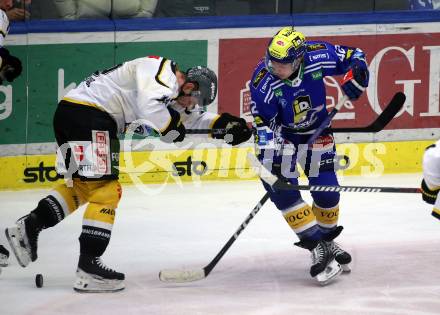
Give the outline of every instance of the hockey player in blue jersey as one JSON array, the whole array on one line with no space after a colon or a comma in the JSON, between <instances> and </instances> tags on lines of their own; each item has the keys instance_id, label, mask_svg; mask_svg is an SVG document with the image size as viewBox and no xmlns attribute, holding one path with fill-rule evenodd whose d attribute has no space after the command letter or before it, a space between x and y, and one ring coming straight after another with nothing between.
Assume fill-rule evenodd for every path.
<instances>
[{"instance_id":1,"label":"hockey player in blue jersey","mask_svg":"<svg viewBox=\"0 0 440 315\"><path fill-rule=\"evenodd\" d=\"M266 168L278 176L284 178L294 184L298 184L297 164L301 165L311 185L338 185L334 164L335 146L333 135L329 129L324 130L314 143L308 146L304 145L315 130L327 116L325 84L323 80L324 76L343 75L342 91L352 100L358 99L368 85L369 74L364 53L358 48L335 45L321 41L306 41L304 35L290 27L283 27L271 40L267 49L265 58L259 62L253 74L250 85L251 97L251 108L257 133L255 139L258 158ZM343 271L350 271L351 256L333 241L342 232L342 226L338 226L339 206L340 196L338 192L312 192L313 204L309 205L303 200L299 191L273 189L267 184L263 183L271 199L300 240L295 244L312 252L312 264L309 274L323 284L328 283Z\"/></svg>"}]
</instances>

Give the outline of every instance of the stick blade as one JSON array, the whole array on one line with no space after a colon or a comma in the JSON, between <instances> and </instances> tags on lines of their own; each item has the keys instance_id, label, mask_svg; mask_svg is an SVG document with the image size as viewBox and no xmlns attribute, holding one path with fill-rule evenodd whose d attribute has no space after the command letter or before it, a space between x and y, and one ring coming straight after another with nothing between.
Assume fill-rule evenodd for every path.
<instances>
[{"instance_id":1,"label":"stick blade","mask_svg":"<svg viewBox=\"0 0 440 315\"><path fill-rule=\"evenodd\" d=\"M186 270L178 269L165 269L159 272L159 278L162 282L177 283L181 283L197 281L206 278L205 270L203 269Z\"/></svg>"},{"instance_id":2,"label":"stick blade","mask_svg":"<svg viewBox=\"0 0 440 315\"><path fill-rule=\"evenodd\" d=\"M401 92L397 92L388 104L374 122L367 126L363 127L351 127L331 128L332 131L336 133L347 133L351 132L358 133L374 133L382 131L401 109L405 102L406 98L405 94Z\"/></svg>"},{"instance_id":3,"label":"stick blade","mask_svg":"<svg viewBox=\"0 0 440 315\"><path fill-rule=\"evenodd\" d=\"M395 94L391 100L388 105L371 127L373 133L374 132L378 132L382 130L395 116L401 109L403 106L405 102L406 98L405 94L401 92L399 92Z\"/></svg>"}]
</instances>

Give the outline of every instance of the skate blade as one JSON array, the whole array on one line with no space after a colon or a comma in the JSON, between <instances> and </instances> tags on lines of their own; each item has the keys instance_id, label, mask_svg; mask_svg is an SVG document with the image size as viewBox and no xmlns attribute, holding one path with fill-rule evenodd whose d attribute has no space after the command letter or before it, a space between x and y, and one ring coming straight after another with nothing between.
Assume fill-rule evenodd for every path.
<instances>
[{"instance_id":1,"label":"skate blade","mask_svg":"<svg viewBox=\"0 0 440 315\"><path fill-rule=\"evenodd\" d=\"M315 276L315 278L318 282L320 285L324 286L328 284L338 277L342 272L343 270L340 264L338 263L333 259L326 267L324 271Z\"/></svg>"},{"instance_id":2,"label":"skate blade","mask_svg":"<svg viewBox=\"0 0 440 315\"><path fill-rule=\"evenodd\" d=\"M20 239L18 238L19 233L18 228L13 227L15 228L9 228L5 229L5 234L13 253L21 267L25 267L30 263L31 259L27 252L25 248L22 247L18 239Z\"/></svg>"},{"instance_id":3,"label":"skate blade","mask_svg":"<svg viewBox=\"0 0 440 315\"><path fill-rule=\"evenodd\" d=\"M350 265L348 264L341 264L342 269L343 273L350 273L351 271Z\"/></svg>"},{"instance_id":4,"label":"skate blade","mask_svg":"<svg viewBox=\"0 0 440 315\"><path fill-rule=\"evenodd\" d=\"M77 271L77 277L75 282L73 288L76 292L85 293L111 293L121 291L125 289L125 285L123 280L105 279L95 277L82 271Z\"/></svg>"}]
</instances>

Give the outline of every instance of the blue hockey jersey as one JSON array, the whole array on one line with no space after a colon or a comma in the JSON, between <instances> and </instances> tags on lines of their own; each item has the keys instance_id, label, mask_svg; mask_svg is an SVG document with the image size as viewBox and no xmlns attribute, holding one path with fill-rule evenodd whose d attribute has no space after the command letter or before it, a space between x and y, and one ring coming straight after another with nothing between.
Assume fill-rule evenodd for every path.
<instances>
[{"instance_id":1,"label":"blue hockey jersey","mask_svg":"<svg viewBox=\"0 0 440 315\"><path fill-rule=\"evenodd\" d=\"M264 60L260 61L255 70L250 83L251 101L251 110L257 130L256 143L264 149L274 138L274 134L293 143L299 143L298 139L313 132L328 115L326 108L326 93L324 81L324 77L345 74L350 68L350 64L354 58L365 60L365 54L359 49L345 46L335 45L321 41L306 41L307 49L297 77L291 80L281 80L270 73L265 67Z\"/></svg>"}]
</instances>

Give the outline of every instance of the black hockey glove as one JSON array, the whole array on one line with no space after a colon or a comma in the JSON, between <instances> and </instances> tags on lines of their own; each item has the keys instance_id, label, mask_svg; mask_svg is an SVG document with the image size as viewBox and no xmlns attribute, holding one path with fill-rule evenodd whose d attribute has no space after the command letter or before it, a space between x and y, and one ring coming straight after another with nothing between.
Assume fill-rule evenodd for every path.
<instances>
[{"instance_id":1,"label":"black hockey glove","mask_svg":"<svg viewBox=\"0 0 440 315\"><path fill-rule=\"evenodd\" d=\"M0 56L2 60L0 71L0 84L2 83L5 78L8 82L11 82L21 74L22 70L22 66L21 62L17 57L10 55L9 51L5 48L1 47L3 48L0 48Z\"/></svg>"},{"instance_id":2,"label":"black hockey glove","mask_svg":"<svg viewBox=\"0 0 440 315\"><path fill-rule=\"evenodd\" d=\"M223 113L215 122L212 129L225 129L225 133L217 134L212 134L213 138L222 139L227 143L233 145L237 145L248 140L252 135L252 130L247 126L246 122L243 118L239 118L228 113Z\"/></svg>"},{"instance_id":3,"label":"black hockey glove","mask_svg":"<svg viewBox=\"0 0 440 315\"><path fill-rule=\"evenodd\" d=\"M165 142L169 143L176 142L180 142L184 140L186 134L186 130L180 118L180 114L175 110L170 107L167 108L171 116L171 121L168 127L161 134L160 139Z\"/></svg>"},{"instance_id":4,"label":"black hockey glove","mask_svg":"<svg viewBox=\"0 0 440 315\"><path fill-rule=\"evenodd\" d=\"M432 205L434 205L438 194L440 189L434 190L429 189L425 181L426 180L422 180L421 187L422 197L424 201Z\"/></svg>"}]
</instances>

